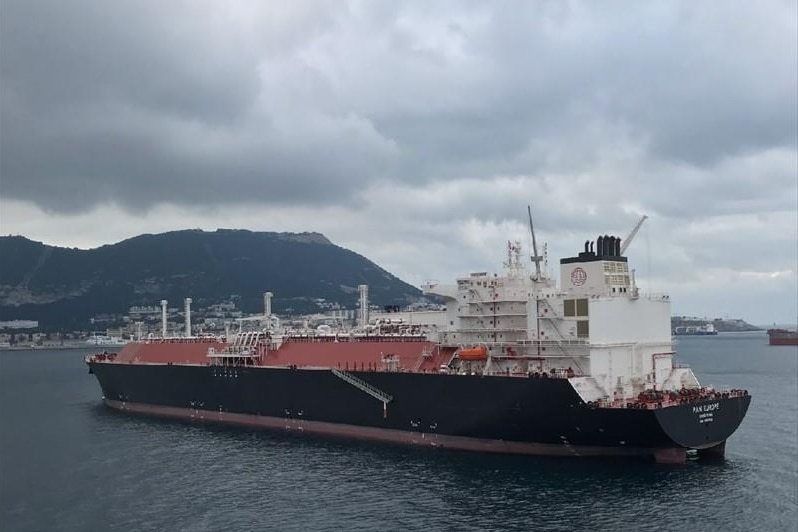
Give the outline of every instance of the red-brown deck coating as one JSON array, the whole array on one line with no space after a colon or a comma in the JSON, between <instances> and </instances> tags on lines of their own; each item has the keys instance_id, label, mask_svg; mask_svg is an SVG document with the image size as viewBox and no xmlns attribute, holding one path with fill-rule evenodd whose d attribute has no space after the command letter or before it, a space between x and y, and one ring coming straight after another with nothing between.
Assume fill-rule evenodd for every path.
<instances>
[{"instance_id":1,"label":"red-brown deck coating","mask_svg":"<svg viewBox=\"0 0 798 532\"><path fill-rule=\"evenodd\" d=\"M374 340L361 339L357 341L301 341L291 340L283 343L278 350L267 352L263 365L295 365L301 367L314 366L356 369L381 368L383 364L382 360L385 355L394 355L399 359L401 368L423 371L436 370L452 356L452 350L439 350L435 344L426 341L386 339ZM430 353L430 358L423 358L424 353Z\"/></svg>"},{"instance_id":2,"label":"red-brown deck coating","mask_svg":"<svg viewBox=\"0 0 798 532\"><path fill-rule=\"evenodd\" d=\"M435 344L418 338L374 337L338 340L325 338L319 339L289 339L283 342L278 349L270 350L259 360L258 365L271 366L324 367L347 369L382 369L384 355L393 355L398 358L400 367L404 370L427 372L437 371L441 364L448 362L454 350L450 348L441 348ZM143 342L132 342L124 346L113 360L118 363L142 363L209 364L208 351L210 347L220 352L227 344L214 339L177 339Z\"/></svg>"},{"instance_id":3,"label":"red-brown deck coating","mask_svg":"<svg viewBox=\"0 0 798 532\"><path fill-rule=\"evenodd\" d=\"M204 364L208 362L208 349L212 347L220 351L227 344L211 339L194 340L190 339L186 340L175 339L166 341L157 340L148 342L131 342L125 345L117 355L114 361L124 363L162 363L185 364Z\"/></svg>"}]
</instances>

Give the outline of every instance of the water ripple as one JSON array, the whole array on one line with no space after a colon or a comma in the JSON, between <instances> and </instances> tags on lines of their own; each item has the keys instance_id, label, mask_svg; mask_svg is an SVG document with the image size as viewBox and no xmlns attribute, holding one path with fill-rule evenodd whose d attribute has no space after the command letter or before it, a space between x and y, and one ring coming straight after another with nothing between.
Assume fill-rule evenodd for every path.
<instances>
[{"instance_id":1,"label":"water ripple","mask_svg":"<svg viewBox=\"0 0 798 532\"><path fill-rule=\"evenodd\" d=\"M755 396L748 417L729 443L727 461L713 464L692 462L680 467L598 460L497 456L340 441L315 437L193 424L122 415L99 404L97 383L84 373L79 358L67 352L43 354L0 354L0 488L0 523L12 530L176 530L181 531L262 530L554 530L621 530L660 531L692 529L737 531L797 529L798 386L794 359L774 355L745 339L735 342L680 342L680 350L698 374L748 387Z\"/></svg>"}]
</instances>

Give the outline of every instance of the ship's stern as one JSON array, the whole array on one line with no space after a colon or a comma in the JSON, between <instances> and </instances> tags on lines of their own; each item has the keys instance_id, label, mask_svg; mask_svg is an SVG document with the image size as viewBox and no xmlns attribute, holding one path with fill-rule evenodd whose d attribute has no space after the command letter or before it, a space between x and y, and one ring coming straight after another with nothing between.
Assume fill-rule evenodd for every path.
<instances>
[{"instance_id":1,"label":"ship's stern","mask_svg":"<svg viewBox=\"0 0 798 532\"><path fill-rule=\"evenodd\" d=\"M662 429L676 446L654 457L660 462L683 461L682 456L688 450L697 450L700 457L722 458L725 453L725 442L737 429L746 415L751 399L747 392L740 391L715 398L708 398L656 410L655 415Z\"/></svg>"}]
</instances>

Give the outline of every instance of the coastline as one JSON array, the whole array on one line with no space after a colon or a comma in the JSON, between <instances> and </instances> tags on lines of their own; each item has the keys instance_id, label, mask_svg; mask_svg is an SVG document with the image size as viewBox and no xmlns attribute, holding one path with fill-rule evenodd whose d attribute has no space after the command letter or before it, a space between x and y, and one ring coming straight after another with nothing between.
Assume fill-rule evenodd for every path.
<instances>
[{"instance_id":1,"label":"coastline","mask_svg":"<svg viewBox=\"0 0 798 532\"><path fill-rule=\"evenodd\" d=\"M77 350L81 349L96 350L100 349L105 350L124 347L120 345L107 346L101 345L85 344L81 344L54 344L34 345L12 346L0 346L0 352L34 351L53 350Z\"/></svg>"}]
</instances>

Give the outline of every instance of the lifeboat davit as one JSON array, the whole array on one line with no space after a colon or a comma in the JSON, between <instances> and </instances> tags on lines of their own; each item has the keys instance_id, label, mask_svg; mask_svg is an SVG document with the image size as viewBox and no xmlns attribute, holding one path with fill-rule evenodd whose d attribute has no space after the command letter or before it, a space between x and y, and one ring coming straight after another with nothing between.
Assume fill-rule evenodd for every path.
<instances>
[{"instance_id":1,"label":"lifeboat davit","mask_svg":"<svg viewBox=\"0 0 798 532\"><path fill-rule=\"evenodd\" d=\"M460 360L469 361L480 361L487 360L488 352L486 346L475 346L477 347L465 348L460 348L457 353Z\"/></svg>"}]
</instances>

